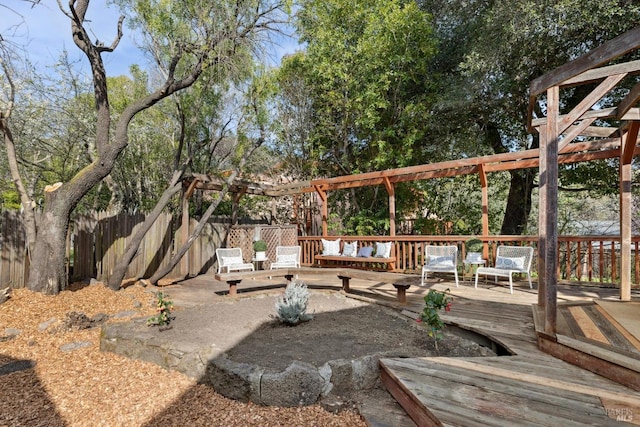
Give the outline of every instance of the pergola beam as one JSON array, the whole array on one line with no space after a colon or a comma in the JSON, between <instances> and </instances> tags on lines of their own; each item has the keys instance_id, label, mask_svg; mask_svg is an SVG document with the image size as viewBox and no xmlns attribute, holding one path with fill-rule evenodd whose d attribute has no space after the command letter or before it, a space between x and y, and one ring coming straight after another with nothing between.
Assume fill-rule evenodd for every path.
<instances>
[{"instance_id":1,"label":"pergola beam","mask_svg":"<svg viewBox=\"0 0 640 427\"><path fill-rule=\"evenodd\" d=\"M613 39L582 56L557 68L550 72L533 80L530 85L530 99L535 102L536 97L545 92L549 88L562 85L564 83L568 85L572 78L609 62L637 48L640 37L640 26L639 26Z\"/></svg>"}]
</instances>

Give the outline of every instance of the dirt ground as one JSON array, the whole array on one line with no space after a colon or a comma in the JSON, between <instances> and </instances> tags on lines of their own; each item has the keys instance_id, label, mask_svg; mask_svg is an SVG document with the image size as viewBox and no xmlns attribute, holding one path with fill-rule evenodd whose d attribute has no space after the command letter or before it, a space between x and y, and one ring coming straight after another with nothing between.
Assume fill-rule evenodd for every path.
<instances>
[{"instance_id":1,"label":"dirt ground","mask_svg":"<svg viewBox=\"0 0 640 427\"><path fill-rule=\"evenodd\" d=\"M437 351L433 339L428 334L424 326L392 309L347 297L337 293L311 292L308 311L314 317L293 327L277 320L274 306L277 296L260 297L259 301L250 297L233 305L234 312L249 316L252 320L251 332L227 352L229 358L235 361L252 364L281 371L295 360L307 362L319 367L330 360L359 358L368 355L378 354L390 357L420 357L438 355L473 356L486 355L487 350L474 343L446 333L444 339L439 341Z\"/></svg>"},{"instance_id":2,"label":"dirt ground","mask_svg":"<svg viewBox=\"0 0 640 427\"><path fill-rule=\"evenodd\" d=\"M128 320L136 316L154 315L154 294L137 284L115 293L99 284L62 292L57 296L47 296L25 290L14 290L9 300L0 305L0 426L174 426L365 426L363 419L352 410L334 414L323 410L319 405L299 408L266 407L229 400L181 373L166 370L152 363L133 360L99 350L100 323ZM233 357L277 368L292 358L322 363L330 358L353 357L361 351L415 347L428 352L432 344L422 329L385 310L363 304L352 304L351 309L329 315L316 310L314 320L295 327L283 326L274 321L268 321L233 349ZM464 348L456 337L439 342L441 354L450 350ZM255 318L255 310L243 312L239 303L233 311L240 318Z\"/></svg>"}]
</instances>

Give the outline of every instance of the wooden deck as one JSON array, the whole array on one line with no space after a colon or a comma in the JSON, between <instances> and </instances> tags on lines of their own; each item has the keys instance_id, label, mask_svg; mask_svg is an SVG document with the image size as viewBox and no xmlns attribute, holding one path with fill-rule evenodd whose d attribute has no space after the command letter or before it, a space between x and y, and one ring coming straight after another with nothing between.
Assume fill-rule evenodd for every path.
<instances>
[{"instance_id":1,"label":"wooden deck","mask_svg":"<svg viewBox=\"0 0 640 427\"><path fill-rule=\"evenodd\" d=\"M640 424L640 393L613 381L547 354L539 349L534 318L536 294L528 289L528 283L520 282L512 299L507 287L484 284L483 289L472 289L466 284L458 288L450 287L455 297L451 312L442 317L449 323L485 334L511 351L514 355L483 358L449 358L381 359L383 383L419 426L441 425L452 426L563 426ZM636 339L627 332L614 333L605 316L588 322L578 315L572 326L577 332L586 330L598 337L598 348L619 345L625 353L627 363L640 369L640 358L632 359L632 355L639 356ZM592 298L612 298L617 291L611 289L563 287L559 291L559 300L564 302L564 307L585 307L587 311L600 313ZM626 321L631 324L640 325L640 311L631 312L626 310ZM592 327L596 323L606 331L597 334ZM603 305L620 304L606 299ZM603 336L610 337L605 344Z\"/></svg>"},{"instance_id":2,"label":"wooden deck","mask_svg":"<svg viewBox=\"0 0 640 427\"><path fill-rule=\"evenodd\" d=\"M382 380L389 391L418 426L444 425L449 426L525 426L640 425L640 392L547 354L539 349L534 317L537 289L530 290L525 282L514 283L514 295L509 294L508 284L480 283L476 290L471 282L462 282L457 289L454 282L430 279L426 287L419 286L420 278L416 276L415 286L407 290L408 303L404 306L397 303L395 290L392 285L377 281L351 280L351 292L404 311L407 315L416 317L422 310L425 296L431 287L440 290L449 289L454 297L452 310L443 316L447 323L483 334L507 349L513 355L479 358L452 358L438 357L411 359L381 359ZM614 301L618 290L592 287L559 286L558 299L564 319L564 311L578 313L574 307L583 307L588 316L574 315L573 320L563 320L559 340L594 341L599 349L620 344L627 358L638 350L637 331L640 327L640 310L623 310L617 315L628 328L615 335L602 321L591 316L610 304L626 304ZM223 297L227 290L226 282L217 282L210 276L199 276L192 280L198 289L215 290L214 298ZM310 287L341 289L341 283L335 275L300 277ZM239 286L239 293L284 286L275 279L267 281L243 281ZM198 303L202 303L205 296L196 293ZM593 308L593 299L605 301ZM172 289L172 297L183 298ZM638 291L634 291L634 298L640 298ZM592 326L598 324L599 335ZM194 293L185 288L185 295Z\"/></svg>"}]
</instances>

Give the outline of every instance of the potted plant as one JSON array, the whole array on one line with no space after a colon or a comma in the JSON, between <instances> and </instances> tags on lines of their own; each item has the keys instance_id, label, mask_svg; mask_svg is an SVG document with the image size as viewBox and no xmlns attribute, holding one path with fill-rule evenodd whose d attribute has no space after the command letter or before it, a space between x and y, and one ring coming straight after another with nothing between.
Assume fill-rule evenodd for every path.
<instances>
[{"instance_id":1,"label":"potted plant","mask_svg":"<svg viewBox=\"0 0 640 427\"><path fill-rule=\"evenodd\" d=\"M466 260L478 260L482 259L482 252L484 243L480 239L474 238L465 242L466 254Z\"/></svg>"},{"instance_id":2,"label":"potted plant","mask_svg":"<svg viewBox=\"0 0 640 427\"><path fill-rule=\"evenodd\" d=\"M257 240L253 242L253 248L255 252L255 259L258 260L265 260L266 258L267 243L263 240Z\"/></svg>"}]
</instances>

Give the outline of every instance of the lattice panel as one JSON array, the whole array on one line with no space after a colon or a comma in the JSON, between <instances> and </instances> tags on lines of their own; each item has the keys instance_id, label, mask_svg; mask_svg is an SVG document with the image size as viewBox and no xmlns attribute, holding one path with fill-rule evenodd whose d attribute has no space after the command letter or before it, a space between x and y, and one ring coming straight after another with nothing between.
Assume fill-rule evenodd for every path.
<instances>
[{"instance_id":1,"label":"lattice panel","mask_svg":"<svg viewBox=\"0 0 640 427\"><path fill-rule=\"evenodd\" d=\"M243 256L245 262L251 262L254 257L253 242L258 227L260 230L260 238L267 243L267 250L266 255L268 260L263 262L263 268L266 269L270 268L270 264L275 258L276 246L286 246L297 245L297 230L296 226L270 226L262 225L260 226L244 226L234 227L230 230L229 234L227 247L241 247Z\"/></svg>"}]
</instances>

